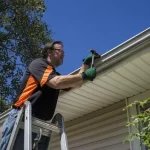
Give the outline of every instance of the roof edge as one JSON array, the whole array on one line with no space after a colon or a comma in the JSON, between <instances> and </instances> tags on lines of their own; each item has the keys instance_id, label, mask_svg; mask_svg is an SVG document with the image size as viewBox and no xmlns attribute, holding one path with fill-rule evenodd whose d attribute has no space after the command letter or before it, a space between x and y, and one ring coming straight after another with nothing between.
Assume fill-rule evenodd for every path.
<instances>
[{"instance_id":1,"label":"roof edge","mask_svg":"<svg viewBox=\"0 0 150 150\"><path fill-rule=\"evenodd\" d=\"M110 60L111 59L123 53L129 49L130 48L135 46L149 38L150 38L150 27L148 28L147 29L132 37L119 45L115 47L107 52L103 54L102 55L101 59L100 59L95 62L97 64L94 66L98 66L103 63ZM79 68L74 71L69 74L74 74L78 72L81 69Z\"/></svg>"}]
</instances>

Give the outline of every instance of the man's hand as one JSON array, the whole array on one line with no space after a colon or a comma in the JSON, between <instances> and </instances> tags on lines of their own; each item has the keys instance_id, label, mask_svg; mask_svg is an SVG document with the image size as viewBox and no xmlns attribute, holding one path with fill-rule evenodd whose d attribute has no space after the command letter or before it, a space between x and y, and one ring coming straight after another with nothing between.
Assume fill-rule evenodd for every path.
<instances>
[{"instance_id":1,"label":"man's hand","mask_svg":"<svg viewBox=\"0 0 150 150\"><path fill-rule=\"evenodd\" d=\"M90 54L87 58L83 59L83 64L90 66L90 65L92 61L92 57L95 57L94 54Z\"/></svg>"},{"instance_id":2,"label":"man's hand","mask_svg":"<svg viewBox=\"0 0 150 150\"><path fill-rule=\"evenodd\" d=\"M90 68L86 70L86 71L81 73L82 75L83 80L88 80L93 81L94 78L95 80L96 74L96 68L94 67L95 68Z\"/></svg>"}]
</instances>

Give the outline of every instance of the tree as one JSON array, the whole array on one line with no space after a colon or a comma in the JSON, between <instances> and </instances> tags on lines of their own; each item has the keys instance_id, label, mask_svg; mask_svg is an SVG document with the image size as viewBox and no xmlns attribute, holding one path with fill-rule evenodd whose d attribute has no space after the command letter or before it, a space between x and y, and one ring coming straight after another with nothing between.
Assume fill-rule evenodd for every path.
<instances>
[{"instance_id":1,"label":"tree","mask_svg":"<svg viewBox=\"0 0 150 150\"><path fill-rule=\"evenodd\" d=\"M131 116L131 120L132 121L128 122L127 123L128 128L130 126L135 128L135 130L130 133L132 134L130 134L125 138L124 142L127 141L131 141L135 139L137 139L141 141L141 145L147 146L148 150L150 150L150 108L148 107L144 107L150 102L150 98L149 98L143 101L135 101L127 106L124 110L130 107L132 108L133 105L138 105L140 106L142 111L139 114Z\"/></svg>"},{"instance_id":2,"label":"tree","mask_svg":"<svg viewBox=\"0 0 150 150\"><path fill-rule=\"evenodd\" d=\"M31 61L35 58L39 57L41 54L41 49L44 44L49 40L51 39L52 35L52 31L49 29L47 24L42 20L44 12L45 12L46 8L44 4L44 0L0 0L0 65L0 87L6 95L4 98L6 100L10 99L12 100L16 97L16 92L19 86L20 80L22 77L25 69L29 63Z\"/></svg>"}]
</instances>

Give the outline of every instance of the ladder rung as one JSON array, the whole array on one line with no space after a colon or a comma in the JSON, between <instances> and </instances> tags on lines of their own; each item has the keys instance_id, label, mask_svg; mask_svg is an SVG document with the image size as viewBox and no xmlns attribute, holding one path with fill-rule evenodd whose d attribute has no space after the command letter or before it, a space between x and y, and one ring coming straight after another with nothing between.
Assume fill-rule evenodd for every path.
<instances>
[{"instance_id":1,"label":"ladder rung","mask_svg":"<svg viewBox=\"0 0 150 150\"><path fill-rule=\"evenodd\" d=\"M59 133L60 133L60 128L55 125L54 125L50 123L44 122L38 119L33 117L32 122L33 125L43 128L49 130Z\"/></svg>"}]
</instances>

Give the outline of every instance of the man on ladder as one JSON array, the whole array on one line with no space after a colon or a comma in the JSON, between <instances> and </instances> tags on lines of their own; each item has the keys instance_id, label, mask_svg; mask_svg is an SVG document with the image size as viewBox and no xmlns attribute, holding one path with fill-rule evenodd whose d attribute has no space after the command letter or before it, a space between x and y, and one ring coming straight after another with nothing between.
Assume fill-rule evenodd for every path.
<instances>
[{"instance_id":1,"label":"man on ladder","mask_svg":"<svg viewBox=\"0 0 150 150\"><path fill-rule=\"evenodd\" d=\"M85 59L84 60L80 70L77 74L71 75L60 75L60 74L56 72L55 68L61 65L62 65L64 56L64 50L63 43L60 41L49 41L45 46L42 52L43 57L42 58L38 58L32 61L28 67L25 74L20 86L20 90L18 91L18 95L15 100L13 104L12 109L10 112L9 116L3 125L2 138L0 145L0 150L6 150L12 131L19 111L24 105L25 102L27 101L31 102L32 106L32 116L33 116L42 120L45 121L51 120L54 114L60 89L64 89L67 90L71 88L72 87L80 87L83 83L84 80L88 80L92 81L96 76L96 70L93 66L93 68L89 68L90 65L93 59L93 54L90 55ZM18 144L23 144L23 138L22 133L20 133L19 138Z\"/></svg>"}]
</instances>

